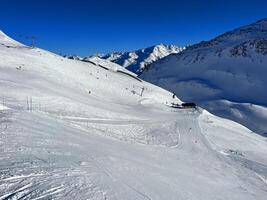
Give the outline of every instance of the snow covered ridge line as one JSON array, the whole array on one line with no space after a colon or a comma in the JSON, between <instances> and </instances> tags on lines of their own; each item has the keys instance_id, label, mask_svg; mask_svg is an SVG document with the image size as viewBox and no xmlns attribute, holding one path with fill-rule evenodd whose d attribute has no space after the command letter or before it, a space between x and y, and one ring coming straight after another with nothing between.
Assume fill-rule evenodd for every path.
<instances>
[{"instance_id":1,"label":"snow covered ridge line","mask_svg":"<svg viewBox=\"0 0 267 200\"><path fill-rule=\"evenodd\" d=\"M216 37L215 38L208 41L203 41L197 44L192 45L187 47L188 50L196 49L200 48L204 48L206 47L219 45L222 41L223 42L229 43L235 40L240 40L247 39L247 41L252 37L257 43L260 42L256 40L263 39L261 34L266 34L267 30L267 18L258 21L252 24L244 26L241 27L227 32Z\"/></svg>"},{"instance_id":2,"label":"snow covered ridge line","mask_svg":"<svg viewBox=\"0 0 267 200\"><path fill-rule=\"evenodd\" d=\"M94 56L95 57L86 58L82 60L82 61L91 63L104 69L109 70L120 73L120 72L130 76L138 80L139 81L141 81L142 80L136 77L138 76L134 73L117 64L104 59L99 58Z\"/></svg>"},{"instance_id":3,"label":"snow covered ridge line","mask_svg":"<svg viewBox=\"0 0 267 200\"><path fill-rule=\"evenodd\" d=\"M192 101L214 114L223 117L233 120L244 125L254 131L260 134L267 133L267 81L266 77L267 69L267 18L256 22L233 30L225 33L208 41L204 41L188 47L179 54L170 55L153 63L142 73L140 77L145 80L155 84L168 90L173 91L184 101Z\"/></svg>"},{"instance_id":4,"label":"snow covered ridge line","mask_svg":"<svg viewBox=\"0 0 267 200\"><path fill-rule=\"evenodd\" d=\"M146 67L150 64L171 54L175 54L180 52L184 50L186 48L184 47L178 47L174 45L168 45L160 44L154 46L129 52L120 52L112 53L104 55L102 54L98 54L82 58L78 56L66 56L67 58L77 60L89 60L92 58L96 57L104 59L112 62L124 67L125 68L134 73L140 75Z\"/></svg>"},{"instance_id":5,"label":"snow covered ridge line","mask_svg":"<svg viewBox=\"0 0 267 200\"><path fill-rule=\"evenodd\" d=\"M137 74L140 75L147 65L148 65L154 62L171 54L175 54L180 52L186 49L182 47L178 47L174 45L168 45L160 44L154 46L139 50L130 52L114 53L109 54L101 56L100 54L100 57L116 63Z\"/></svg>"}]
</instances>

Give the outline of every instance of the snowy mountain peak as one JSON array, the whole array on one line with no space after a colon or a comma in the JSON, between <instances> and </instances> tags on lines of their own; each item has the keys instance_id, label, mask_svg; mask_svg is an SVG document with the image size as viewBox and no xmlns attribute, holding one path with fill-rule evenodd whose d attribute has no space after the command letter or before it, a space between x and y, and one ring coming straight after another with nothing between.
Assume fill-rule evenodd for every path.
<instances>
[{"instance_id":1,"label":"snowy mountain peak","mask_svg":"<svg viewBox=\"0 0 267 200\"><path fill-rule=\"evenodd\" d=\"M175 54L180 52L185 49L185 48L172 45L159 44L157 45L146 48L140 49L136 51L126 52L116 52L104 55L96 55L99 57L115 63L120 65L133 72L137 74L141 74L141 73L145 68L148 65L154 62L171 54Z\"/></svg>"},{"instance_id":2,"label":"snowy mountain peak","mask_svg":"<svg viewBox=\"0 0 267 200\"><path fill-rule=\"evenodd\" d=\"M140 49L135 51L127 52L115 52L107 54L94 54L83 58L75 55L65 56L64 57L74 60L89 61L96 58L97 57L117 64L138 75L139 75L143 72L146 67L154 62L167 56L171 54L176 54L184 50L186 48L184 47L179 47L175 45L166 45L161 43L161 44L156 45L146 48Z\"/></svg>"},{"instance_id":3,"label":"snowy mountain peak","mask_svg":"<svg viewBox=\"0 0 267 200\"><path fill-rule=\"evenodd\" d=\"M168 55L173 53L177 53L183 50L184 48L179 47L174 45L167 45L160 43L162 44L158 44L147 48L144 48L133 52L142 52L147 54L151 54L158 57L165 57L168 53ZM132 52L127 52L130 53Z\"/></svg>"},{"instance_id":4,"label":"snowy mountain peak","mask_svg":"<svg viewBox=\"0 0 267 200\"><path fill-rule=\"evenodd\" d=\"M155 56L160 58L173 53L177 53L181 51L182 49L174 45L167 45L163 44L159 44L145 49L143 49L143 52L149 53Z\"/></svg>"}]
</instances>

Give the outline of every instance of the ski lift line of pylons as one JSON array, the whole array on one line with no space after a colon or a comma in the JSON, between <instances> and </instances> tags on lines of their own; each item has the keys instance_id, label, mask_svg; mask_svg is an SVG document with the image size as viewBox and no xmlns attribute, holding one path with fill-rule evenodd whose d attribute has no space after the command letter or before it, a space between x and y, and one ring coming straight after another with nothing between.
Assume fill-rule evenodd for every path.
<instances>
[{"instance_id":1,"label":"ski lift line of pylons","mask_svg":"<svg viewBox=\"0 0 267 200\"><path fill-rule=\"evenodd\" d=\"M31 36L32 44L32 48L36 47L35 46L36 38L35 36Z\"/></svg>"}]
</instances>

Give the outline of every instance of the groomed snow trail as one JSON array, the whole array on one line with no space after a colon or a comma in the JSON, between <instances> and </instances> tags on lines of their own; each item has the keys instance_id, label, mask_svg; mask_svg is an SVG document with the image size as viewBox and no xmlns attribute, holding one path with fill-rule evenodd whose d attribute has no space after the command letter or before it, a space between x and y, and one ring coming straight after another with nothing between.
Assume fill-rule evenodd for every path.
<instances>
[{"instance_id":1,"label":"groomed snow trail","mask_svg":"<svg viewBox=\"0 0 267 200\"><path fill-rule=\"evenodd\" d=\"M156 142L149 145L137 144L138 140L133 140L131 135L125 134L123 141L109 137L89 125L85 127L80 126L67 120L58 118L43 112L9 111L1 114L1 120L5 118L7 128L1 135L1 140L5 145L1 145L1 151L6 153L1 154L1 179L0 183L1 199L97 199L177 199L177 195L182 199L223 199L219 197L234 199L249 199L253 198L264 199L266 192L266 184L255 175L253 171L239 165L239 162L233 161L229 156L224 156L210 147L206 139L200 131L198 120L199 113L176 113L169 118L175 125L170 125L170 131L174 131L168 136L175 142L158 145L159 139L153 138Z\"/></svg>"}]
</instances>

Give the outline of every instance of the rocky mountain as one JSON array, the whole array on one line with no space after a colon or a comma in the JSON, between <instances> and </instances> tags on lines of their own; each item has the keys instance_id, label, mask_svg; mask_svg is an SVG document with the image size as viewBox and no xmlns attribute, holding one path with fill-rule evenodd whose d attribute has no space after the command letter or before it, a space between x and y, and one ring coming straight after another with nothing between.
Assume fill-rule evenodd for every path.
<instances>
[{"instance_id":1,"label":"rocky mountain","mask_svg":"<svg viewBox=\"0 0 267 200\"><path fill-rule=\"evenodd\" d=\"M144 79L176 93L178 97L185 101L192 101L197 103L204 108L217 115L234 120L261 134L267 133L267 58L267 19L263 19L252 24L241 27L223 34L209 41L203 41L197 44L190 46L185 50L180 53L174 55L170 55L150 65L141 76Z\"/></svg>"},{"instance_id":2,"label":"rocky mountain","mask_svg":"<svg viewBox=\"0 0 267 200\"><path fill-rule=\"evenodd\" d=\"M112 53L104 55L94 55L120 65L133 72L137 74L141 74L145 67L152 63L169 55L178 53L184 50L185 48L178 47L174 45L168 45L160 44L154 46L142 49L136 51L126 52L120 52Z\"/></svg>"}]
</instances>

